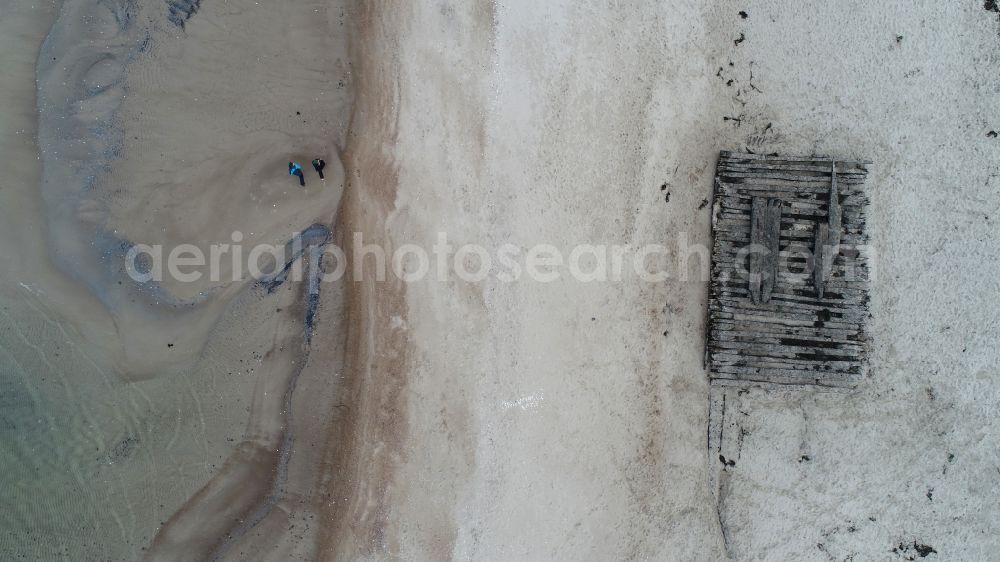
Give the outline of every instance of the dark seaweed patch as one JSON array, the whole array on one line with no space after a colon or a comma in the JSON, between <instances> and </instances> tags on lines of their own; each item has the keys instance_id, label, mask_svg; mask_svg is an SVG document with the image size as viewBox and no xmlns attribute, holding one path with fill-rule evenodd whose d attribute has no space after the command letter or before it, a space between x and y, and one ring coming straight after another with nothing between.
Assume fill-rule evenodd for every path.
<instances>
[{"instance_id":1,"label":"dark seaweed patch","mask_svg":"<svg viewBox=\"0 0 1000 562\"><path fill-rule=\"evenodd\" d=\"M893 548L892 552L901 556L904 556L906 560L914 561L916 557L925 558L931 554L937 554L937 550L931 546L914 541L912 544L900 543L897 547Z\"/></svg>"},{"instance_id":2,"label":"dark seaweed patch","mask_svg":"<svg viewBox=\"0 0 1000 562\"><path fill-rule=\"evenodd\" d=\"M123 461L131 456L139 443L139 439L133 435L129 435L121 440L112 447L107 456L107 463L113 463Z\"/></svg>"},{"instance_id":3,"label":"dark seaweed patch","mask_svg":"<svg viewBox=\"0 0 1000 562\"><path fill-rule=\"evenodd\" d=\"M196 14L200 6L201 0L168 0L167 4L168 8L168 21L183 29L187 21Z\"/></svg>"},{"instance_id":4,"label":"dark seaweed patch","mask_svg":"<svg viewBox=\"0 0 1000 562\"><path fill-rule=\"evenodd\" d=\"M331 237L331 232L326 226L316 223L295 236L286 246L289 258L279 271L257 282L267 293L272 293L286 281L291 268L295 261L304 257L307 250L309 252L308 259L322 261L322 249L329 241ZM309 279L309 284L304 321L304 333L306 344L310 343L316 315L319 305L319 277L322 272L320 263L315 263L312 273L315 277Z\"/></svg>"}]
</instances>

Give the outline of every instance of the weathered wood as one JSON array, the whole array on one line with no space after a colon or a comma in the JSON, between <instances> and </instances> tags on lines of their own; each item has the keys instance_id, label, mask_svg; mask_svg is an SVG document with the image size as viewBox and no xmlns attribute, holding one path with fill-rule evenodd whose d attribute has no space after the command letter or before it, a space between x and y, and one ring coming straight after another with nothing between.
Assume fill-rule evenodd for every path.
<instances>
[{"instance_id":1,"label":"weathered wood","mask_svg":"<svg viewBox=\"0 0 1000 562\"><path fill-rule=\"evenodd\" d=\"M743 218L741 214L736 213L727 215L723 213L717 221L718 230L732 232L747 236L750 225L750 217ZM813 226L805 220L790 219L781 224L781 236L793 236L808 239L812 241L814 233ZM862 227L857 225L842 226L842 236L850 234L860 236Z\"/></svg>"},{"instance_id":2,"label":"weathered wood","mask_svg":"<svg viewBox=\"0 0 1000 562\"><path fill-rule=\"evenodd\" d=\"M789 269L785 273L798 275L804 273L812 282L811 275L813 264L813 257L811 251L807 248L801 246L797 248L779 249L776 254L778 264ZM865 271L866 260L860 258L849 263L836 263L832 262L827 264L827 280L834 278L841 274L852 272L859 277L863 278ZM715 263L728 268L742 267L741 260L746 259L749 254L745 253L742 249L719 247L720 259ZM835 257L831 248L829 258ZM806 271L800 273L799 268Z\"/></svg>"},{"instance_id":3,"label":"weathered wood","mask_svg":"<svg viewBox=\"0 0 1000 562\"><path fill-rule=\"evenodd\" d=\"M785 201L811 201L826 204L830 186L830 180L819 178L809 183L748 179L743 183L735 183L724 177L719 177L719 194L725 196L745 199L759 196L778 197ZM870 201L866 194L862 191L863 185L853 185L842 180L837 183L842 204L846 201L857 207L865 207Z\"/></svg>"},{"instance_id":4,"label":"weathered wood","mask_svg":"<svg viewBox=\"0 0 1000 562\"><path fill-rule=\"evenodd\" d=\"M765 230L772 225L765 225L767 218L766 214L767 199L758 197L752 200L751 222L750 231L751 253L748 266L749 280L749 291L753 302L758 303L762 300L762 279L764 267L761 250L754 251L755 248L763 248L766 236Z\"/></svg>"},{"instance_id":5,"label":"weathered wood","mask_svg":"<svg viewBox=\"0 0 1000 562\"><path fill-rule=\"evenodd\" d=\"M818 299L811 284L791 283L779 278L780 283L776 285L773 295L795 295L810 299L809 302L826 305L839 303L857 307L864 312L868 303L865 291L869 290L867 282L857 280L845 281L835 278L827 282L827 292L822 299ZM725 284L724 289L735 291L741 288L746 292L745 281L727 278L720 274L715 276L719 284ZM715 290L711 290L709 295L715 298L723 295ZM851 303L844 302L851 299Z\"/></svg>"},{"instance_id":6,"label":"weathered wood","mask_svg":"<svg viewBox=\"0 0 1000 562\"><path fill-rule=\"evenodd\" d=\"M794 282L781 277L771 296L777 295L781 298L787 300L789 296L801 297L801 301L823 306L834 305L863 306L868 303L864 293L868 288L868 281L856 279L837 278L831 279L828 289L829 293L824 295L823 299L818 298L811 284ZM719 286L710 290L710 294L714 297L721 296L745 296L750 295L741 279L734 279L725 275L729 271L719 271L713 267L712 274ZM853 301L848 304L847 300Z\"/></svg>"},{"instance_id":7,"label":"weathered wood","mask_svg":"<svg viewBox=\"0 0 1000 562\"><path fill-rule=\"evenodd\" d=\"M740 355L733 355L722 357L715 355L714 360L719 367L729 367L739 369L765 369L769 370L776 369L817 374L825 376L847 376L860 374L861 370L856 361L852 360L846 361L831 361L824 363L822 368L817 368L815 361L809 361L779 358L757 357L744 357Z\"/></svg>"},{"instance_id":8,"label":"weathered wood","mask_svg":"<svg viewBox=\"0 0 1000 562\"><path fill-rule=\"evenodd\" d=\"M806 196L791 196L780 190L762 189L745 192L724 191L720 190L717 199L722 209L744 213L750 210L753 198L758 197L781 199L785 204L786 211L796 211L793 215L800 214L804 216L804 220L813 220L815 213L810 211L820 210L825 218L828 204L825 194L819 192ZM856 216L866 216L866 211L869 201L865 198L858 195L845 195L841 190L840 204L842 212L848 212Z\"/></svg>"},{"instance_id":9,"label":"weathered wood","mask_svg":"<svg viewBox=\"0 0 1000 562\"><path fill-rule=\"evenodd\" d=\"M830 179L819 176L803 177L798 180L772 179L767 176L749 174L745 177L733 177L722 174L716 177L727 193L755 190L765 191L769 189L786 192L791 197L807 198L815 194L826 194L829 189ZM840 176L838 183L841 194L860 195L865 195L865 180L861 178L847 178Z\"/></svg>"},{"instance_id":10,"label":"weathered wood","mask_svg":"<svg viewBox=\"0 0 1000 562\"><path fill-rule=\"evenodd\" d=\"M810 319L797 319L785 317L776 318L776 316L764 313L755 314L751 313L736 313L713 310L710 314L710 319L715 320L749 321L774 324L775 326L802 327L814 326L815 321ZM857 326L858 322L842 322L828 321L823 324L831 328L848 330Z\"/></svg>"},{"instance_id":11,"label":"weathered wood","mask_svg":"<svg viewBox=\"0 0 1000 562\"><path fill-rule=\"evenodd\" d=\"M839 387L849 387L859 381L867 348L868 265L866 253L856 251L869 240L865 232L866 210L869 200L864 188L870 162L851 162L824 157L784 158L724 152L720 155L713 197L713 234L706 362L713 380L728 383L742 381Z\"/></svg>"},{"instance_id":12,"label":"weathered wood","mask_svg":"<svg viewBox=\"0 0 1000 562\"><path fill-rule=\"evenodd\" d=\"M721 236L723 241L741 242L745 243L748 239L748 225L741 225L725 223L719 225L717 232ZM814 240L812 231L806 231L795 228L783 228L780 233L781 239L784 240L787 238L797 242L810 243ZM842 246L850 246L854 247L866 244L868 239L863 233L851 228L852 229L844 228L842 235ZM720 218L720 222L724 221Z\"/></svg>"},{"instance_id":13,"label":"weathered wood","mask_svg":"<svg viewBox=\"0 0 1000 562\"><path fill-rule=\"evenodd\" d=\"M784 206L795 214L827 217L827 202L817 197L806 199L798 198L786 200ZM723 208L745 212L751 210L752 197L764 197L781 198L781 193L762 193L758 195L735 196L727 195L719 198ZM862 214L859 210L861 199L853 195L839 201L842 215L845 210L856 215Z\"/></svg>"},{"instance_id":14,"label":"weathered wood","mask_svg":"<svg viewBox=\"0 0 1000 562\"><path fill-rule=\"evenodd\" d=\"M828 224L819 224L816 229L815 242L812 262L811 267L812 267L814 287L819 298L823 298L825 285L829 275L829 268L827 264L829 257L830 232Z\"/></svg>"},{"instance_id":15,"label":"weathered wood","mask_svg":"<svg viewBox=\"0 0 1000 562\"><path fill-rule=\"evenodd\" d=\"M835 249L840 243L842 220L841 200L838 190L836 161L831 164L832 171L831 176L831 186L829 194L828 207L828 220L829 230L828 241Z\"/></svg>"},{"instance_id":16,"label":"weathered wood","mask_svg":"<svg viewBox=\"0 0 1000 562\"><path fill-rule=\"evenodd\" d=\"M807 328L785 329L778 329L748 325L738 322L730 323L731 329L713 329L710 336L716 341L756 341L764 343L780 344L782 340L789 338L806 341L842 343L846 344L859 343L860 332L850 332L843 330L824 329L821 334L816 330L811 331Z\"/></svg>"},{"instance_id":17,"label":"weathered wood","mask_svg":"<svg viewBox=\"0 0 1000 562\"><path fill-rule=\"evenodd\" d=\"M755 303L764 303L769 302L777 273L778 246L782 206L781 200L776 199L754 198L753 203L753 209L751 217L751 244L749 248L749 286L752 299Z\"/></svg>"},{"instance_id":18,"label":"weathered wood","mask_svg":"<svg viewBox=\"0 0 1000 562\"><path fill-rule=\"evenodd\" d=\"M827 215L827 224L817 224L814 252L813 270L814 278L814 286L818 296L822 298L825 288L825 284L830 277L834 259L839 249L842 231L842 214L837 186L836 162L832 163L831 185L828 198Z\"/></svg>"},{"instance_id":19,"label":"weathered wood","mask_svg":"<svg viewBox=\"0 0 1000 562\"><path fill-rule=\"evenodd\" d=\"M849 308L856 309L865 305L864 297L848 295L836 298L816 299L808 296L776 291L771 294L771 301L775 303L798 307L804 310L829 310L833 312L840 312ZM711 292L712 297L720 300L724 304L728 304L725 299L746 299L747 290L739 291L735 289L722 288ZM862 309L861 314L865 314Z\"/></svg>"},{"instance_id":20,"label":"weathered wood","mask_svg":"<svg viewBox=\"0 0 1000 562\"><path fill-rule=\"evenodd\" d=\"M770 184L794 187L799 186L819 187L828 190L830 182L830 176L809 175L801 173L783 173L774 171L760 172L738 171L727 171L719 174L720 179L727 183L744 186L749 185L765 185ZM862 185L866 179L862 176L844 176L840 178L842 184L855 186Z\"/></svg>"},{"instance_id":21,"label":"weathered wood","mask_svg":"<svg viewBox=\"0 0 1000 562\"><path fill-rule=\"evenodd\" d=\"M798 354L804 354L826 356L857 356L864 352L865 346L861 344L843 344L819 345L821 342L801 342L790 337L787 344L766 344L754 342L722 341L712 342L710 349L714 350L723 349L738 349L743 350L750 355L769 355L777 357L794 357Z\"/></svg>"},{"instance_id":22,"label":"weathered wood","mask_svg":"<svg viewBox=\"0 0 1000 562\"><path fill-rule=\"evenodd\" d=\"M852 361L841 361L825 360L823 369L815 369L816 362L812 360L760 357L748 357L738 354L721 354L717 353L713 356L719 364L740 367L779 369L785 369L801 371L820 372L825 374L833 372L842 373L849 373L856 372L856 363Z\"/></svg>"},{"instance_id":23,"label":"weathered wood","mask_svg":"<svg viewBox=\"0 0 1000 562\"><path fill-rule=\"evenodd\" d=\"M804 175L829 176L830 172L829 163L807 163L777 164L758 162L745 162L730 160L721 160L718 166L718 171L721 176L730 171L741 171L765 173L771 171L802 173ZM837 173L841 176L866 176L867 172L860 169L841 166Z\"/></svg>"},{"instance_id":24,"label":"weathered wood","mask_svg":"<svg viewBox=\"0 0 1000 562\"><path fill-rule=\"evenodd\" d=\"M715 295L721 306L720 310L731 311L749 311L793 317L801 317L815 321L820 317L837 320L863 321L868 314L855 308L845 307L825 307L805 304L801 302L776 300L772 297L769 303L753 304L747 305L743 299Z\"/></svg>"},{"instance_id":25,"label":"weathered wood","mask_svg":"<svg viewBox=\"0 0 1000 562\"><path fill-rule=\"evenodd\" d=\"M747 378L742 379L734 378L724 378L730 375L719 375L712 378L712 385L720 387L742 388L751 384L757 387L765 389L784 389L790 386L795 387L806 388L827 393L850 393L856 385L857 377L852 377L841 382L837 383L828 384L821 380L814 383L784 383L777 380L754 380Z\"/></svg>"},{"instance_id":26,"label":"weathered wood","mask_svg":"<svg viewBox=\"0 0 1000 562\"><path fill-rule=\"evenodd\" d=\"M719 366L716 371L716 378L748 382L762 382L786 385L808 385L838 387L850 387L857 383L857 375L833 375L823 372L798 371L781 369L770 369L728 366Z\"/></svg>"},{"instance_id":27,"label":"weathered wood","mask_svg":"<svg viewBox=\"0 0 1000 562\"><path fill-rule=\"evenodd\" d=\"M774 300L770 303L760 305L734 303L732 298L724 295L712 294L712 298L716 300L717 304L712 312L718 314L739 312L739 314L746 314L750 313L769 318L775 318L774 322L778 323L787 318L806 319L816 322L822 322L818 325L830 325L832 321L861 322L867 319L867 314L863 309L865 301L856 301L857 311L845 312L843 308L826 307L817 305L807 309L802 302L784 300L780 301Z\"/></svg>"},{"instance_id":28,"label":"weathered wood","mask_svg":"<svg viewBox=\"0 0 1000 562\"><path fill-rule=\"evenodd\" d=\"M815 163L819 164L831 162L835 160L841 164L866 167L873 163L868 160L847 160L839 158L834 158L822 156L796 157L785 157L727 151L720 151L720 160L729 161L766 161L772 163Z\"/></svg>"}]
</instances>

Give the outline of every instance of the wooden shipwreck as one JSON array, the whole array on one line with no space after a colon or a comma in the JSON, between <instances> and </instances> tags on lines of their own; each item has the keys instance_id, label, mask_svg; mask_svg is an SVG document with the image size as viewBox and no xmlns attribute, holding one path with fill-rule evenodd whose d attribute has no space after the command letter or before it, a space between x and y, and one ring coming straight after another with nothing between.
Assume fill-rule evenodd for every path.
<instances>
[{"instance_id":1,"label":"wooden shipwreck","mask_svg":"<svg viewBox=\"0 0 1000 562\"><path fill-rule=\"evenodd\" d=\"M718 161L713 210L713 243L706 364L713 382L727 384L752 382L853 387L863 374L867 342L868 294L869 269L864 247L867 242L865 228L867 163L816 157L797 158L722 152Z\"/></svg>"}]
</instances>

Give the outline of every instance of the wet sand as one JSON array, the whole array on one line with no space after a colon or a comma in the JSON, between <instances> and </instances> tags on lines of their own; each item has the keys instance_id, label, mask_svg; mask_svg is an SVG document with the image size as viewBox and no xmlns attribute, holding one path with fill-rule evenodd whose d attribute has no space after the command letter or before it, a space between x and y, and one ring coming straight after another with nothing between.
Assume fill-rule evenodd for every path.
<instances>
[{"instance_id":1,"label":"wet sand","mask_svg":"<svg viewBox=\"0 0 1000 562\"><path fill-rule=\"evenodd\" d=\"M298 500L312 492L301 485L301 459L309 456L309 435L329 422L308 412L330 409L338 385L329 383L339 352L319 369L303 372L308 352L306 324L339 309L336 286L319 295L321 312L309 309L308 282L291 279L268 289L243 278L199 284L139 285L124 275L121 257L128 245L228 242L236 230L250 243L282 244L317 221L333 227L344 182L337 152L347 123L348 76L338 10L325 4L299 4L293 10L229 3L199 10L200 25L175 26L165 5L77 1L43 10L25 7L3 20L20 30L11 39L35 44L36 50L18 48L22 90L9 93L21 102L21 113L5 112L3 118L21 118L20 137L4 137L21 168L3 194L11 232L2 249L23 266L7 270L5 316L3 393L19 406L5 411L4 457L37 482L29 486L18 468L7 473L22 484L12 489L3 542L5 556L185 560L225 555L243 534L273 519L303 517ZM328 163L324 183L313 177L303 190L283 172L285 160L323 157ZM267 540L267 547L288 553L311 543L288 536L288 541ZM336 350L337 331L314 328L325 335L324 348ZM23 501L38 486L42 502ZM294 386L306 389L305 401L291 393ZM259 48L271 36L273 51ZM293 418L298 402L305 415ZM31 87L38 73L38 98Z\"/></svg>"},{"instance_id":2,"label":"wet sand","mask_svg":"<svg viewBox=\"0 0 1000 562\"><path fill-rule=\"evenodd\" d=\"M246 247L262 243L283 244L295 231L336 213L342 175L334 146L346 125L347 113L343 61L325 37L331 22L313 16L325 4L303 5L287 15L270 12L253 4L204 9L182 29L170 22L162 4L66 2L39 58L40 147L44 165L43 192L46 198L53 258L60 267L92 292L111 313L119 335L118 370L136 380L184 365L179 359L195 360L227 301L246 285L246 271L236 283L225 264L217 281L206 275L196 282L180 282L168 275L158 284L135 285L123 272L123 249L138 243L172 248L189 243L208 251L209 244L229 243L238 231ZM331 163L328 182L312 182L302 191L284 177L284 161L321 156ZM162 338L175 344L172 349L150 344ZM274 37L273 50L259 46L269 35ZM254 36L233 33L244 28L255 29ZM221 38L228 48L216 49Z\"/></svg>"}]
</instances>

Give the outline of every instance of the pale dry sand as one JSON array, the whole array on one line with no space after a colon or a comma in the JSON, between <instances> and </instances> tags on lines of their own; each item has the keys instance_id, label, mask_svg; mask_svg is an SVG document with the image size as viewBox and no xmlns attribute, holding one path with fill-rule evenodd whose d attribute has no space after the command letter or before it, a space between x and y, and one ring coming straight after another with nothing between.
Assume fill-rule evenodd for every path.
<instances>
[{"instance_id":1,"label":"pale dry sand","mask_svg":"<svg viewBox=\"0 0 1000 562\"><path fill-rule=\"evenodd\" d=\"M578 560L891 559L924 556L981 560L995 552L996 408L996 274L997 142L998 14L978 1L945 6L934 2L861 4L725 1L615 4L511 2L390 8L376 3L359 12L356 110L351 137L345 222L395 246L412 241L429 247L443 229L455 244L624 243L708 243L712 176L720 148L873 159L871 226L882 269L873 288L872 375L856 393L838 394L756 388L731 391L726 449L708 451L709 390L702 365L706 284L675 279L657 284L434 282L357 289L350 301L349 329L363 334L349 341L354 410L337 453L330 539L323 545L340 559Z\"/></svg>"},{"instance_id":2,"label":"pale dry sand","mask_svg":"<svg viewBox=\"0 0 1000 562\"><path fill-rule=\"evenodd\" d=\"M360 359L351 448L335 476L348 482L334 489L336 525L327 544L337 559L712 559L722 556L721 533L706 476L707 385L700 374L699 324L678 325L673 339L663 339L664 302L679 312L704 299L701 285L640 286L484 282L475 285L454 279L356 292L351 304L369 319L358 349L349 341L350 356ZM668 67L654 71L652 57L663 41L682 42L684 37L656 37L647 14L659 12L652 4L631 10L613 25L578 8L525 5L412 7L400 13L379 3L363 12L359 56L350 166L357 167L344 209L361 209L356 224L397 246L410 241L430 248L438 230L447 230L454 244L619 243L657 242L663 223L679 230L692 225L694 194L679 194L677 211L663 210L659 186L663 174L694 149L675 137L659 150L678 153L668 163L654 164L645 148L651 131L650 82L659 76L700 76L699 61L660 59ZM694 110L702 83L665 85L664 96ZM706 169L681 167L685 176L708 178ZM676 119L694 127L701 113ZM659 23L690 21L682 13Z\"/></svg>"}]
</instances>

